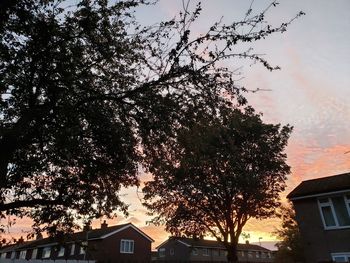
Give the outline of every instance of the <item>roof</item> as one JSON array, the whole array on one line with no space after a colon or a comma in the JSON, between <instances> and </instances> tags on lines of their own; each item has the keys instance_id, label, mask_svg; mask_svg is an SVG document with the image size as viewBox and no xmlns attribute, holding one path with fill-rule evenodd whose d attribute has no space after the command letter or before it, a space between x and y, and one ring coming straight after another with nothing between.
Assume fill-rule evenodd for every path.
<instances>
[{"instance_id":1,"label":"roof","mask_svg":"<svg viewBox=\"0 0 350 263\"><path fill-rule=\"evenodd\" d=\"M297 186L292 192L288 194L287 198L292 199L297 199L325 193L330 193L334 192L350 190L350 173L346 173L342 174L325 177L309 180L304 181Z\"/></svg>"},{"instance_id":2,"label":"roof","mask_svg":"<svg viewBox=\"0 0 350 263\"><path fill-rule=\"evenodd\" d=\"M226 249L224 245L221 242L214 240L199 239L182 237L171 237L166 241L164 242L156 248L159 248L164 245L171 240L175 240L184 245L189 247L202 248L209 248ZM265 251L269 251L271 250L265 248L258 245L250 244L243 244L239 243L237 249L240 250L244 250Z\"/></svg>"},{"instance_id":3,"label":"roof","mask_svg":"<svg viewBox=\"0 0 350 263\"><path fill-rule=\"evenodd\" d=\"M79 241L86 241L88 236L88 240L92 240L103 239L122 231L128 228L132 228L151 242L155 241L154 240L132 224L128 223L129 224L125 224L108 227L105 228L93 229L86 231L77 232L72 234L68 234L62 237L61 239L52 237L44 238L42 239L25 242L21 245L11 246L11 248L6 248L9 251L14 250L20 250L35 247L39 247L46 246L50 244L52 245L62 243L67 243ZM0 252L5 252L4 250L5 248L2 249L0 247Z\"/></svg>"}]
</instances>

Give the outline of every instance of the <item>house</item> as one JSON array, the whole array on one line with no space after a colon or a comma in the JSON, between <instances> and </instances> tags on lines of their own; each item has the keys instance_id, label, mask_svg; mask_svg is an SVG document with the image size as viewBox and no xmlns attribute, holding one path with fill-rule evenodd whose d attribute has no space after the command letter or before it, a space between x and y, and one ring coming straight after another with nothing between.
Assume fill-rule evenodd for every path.
<instances>
[{"instance_id":1,"label":"house","mask_svg":"<svg viewBox=\"0 0 350 263\"><path fill-rule=\"evenodd\" d=\"M227 252L224 246L220 242L213 240L178 237L170 237L170 238L157 247L158 253L158 257L157 261L161 262L166 261L171 261L178 262L182 261L191 262L223 262L227 261ZM240 262L273 262L273 259L271 251L260 246L247 243L245 244L238 244L238 257Z\"/></svg>"},{"instance_id":2,"label":"house","mask_svg":"<svg viewBox=\"0 0 350 263\"><path fill-rule=\"evenodd\" d=\"M299 185L287 196L293 203L295 208L297 221L301 232L306 262L310 263L335 261L336 262L346 262L350 261L350 173L343 174L304 181Z\"/></svg>"},{"instance_id":3,"label":"house","mask_svg":"<svg viewBox=\"0 0 350 263\"><path fill-rule=\"evenodd\" d=\"M35 260L33 259L58 260L92 260L99 263L130 262L150 262L151 258L151 244L154 240L131 223L108 227L105 221L99 229L89 229L69 235L53 238L43 238L7 247L0 249L0 262L6 262L1 259Z\"/></svg>"}]
</instances>

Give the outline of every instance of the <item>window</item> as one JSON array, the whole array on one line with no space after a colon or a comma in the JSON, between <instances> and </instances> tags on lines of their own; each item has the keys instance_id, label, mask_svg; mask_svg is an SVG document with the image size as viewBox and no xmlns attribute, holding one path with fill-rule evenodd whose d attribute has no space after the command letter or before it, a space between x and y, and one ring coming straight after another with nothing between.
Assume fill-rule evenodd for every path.
<instances>
[{"instance_id":1,"label":"window","mask_svg":"<svg viewBox=\"0 0 350 263\"><path fill-rule=\"evenodd\" d=\"M350 260L350 252L345 252L347 253L332 253L332 260L336 262L349 262Z\"/></svg>"},{"instance_id":2,"label":"window","mask_svg":"<svg viewBox=\"0 0 350 263\"><path fill-rule=\"evenodd\" d=\"M120 253L134 253L134 240L126 240L122 239L120 245Z\"/></svg>"},{"instance_id":3,"label":"window","mask_svg":"<svg viewBox=\"0 0 350 263\"><path fill-rule=\"evenodd\" d=\"M49 258L51 255L51 247L44 247L42 253L42 258Z\"/></svg>"},{"instance_id":4,"label":"window","mask_svg":"<svg viewBox=\"0 0 350 263\"><path fill-rule=\"evenodd\" d=\"M260 252L256 251L255 254L256 252L256 258L260 258Z\"/></svg>"},{"instance_id":5,"label":"window","mask_svg":"<svg viewBox=\"0 0 350 263\"><path fill-rule=\"evenodd\" d=\"M64 246L60 246L60 248L58 252L58 257L63 257L65 253L65 249Z\"/></svg>"},{"instance_id":6,"label":"window","mask_svg":"<svg viewBox=\"0 0 350 263\"><path fill-rule=\"evenodd\" d=\"M158 250L159 256L160 257L165 257L166 248L165 250L165 248L161 248Z\"/></svg>"},{"instance_id":7,"label":"window","mask_svg":"<svg viewBox=\"0 0 350 263\"><path fill-rule=\"evenodd\" d=\"M212 252L213 256L219 256L219 250L213 250Z\"/></svg>"},{"instance_id":8,"label":"window","mask_svg":"<svg viewBox=\"0 0 350 263\"><path fill-rule=\"evenodd\" d=\"M28 251L24 250L22 251L20 251L19 258L20 259L26 259L26 252Z\"/></svg>"},{"instance_id":9,"label":"window","mask_svg":"<svg viewBox=\"0 0 350 263\"><path fill-rule=\"evenodd\" d=\"M203 248L203 256L209 256L209 252L207 248Z\"/></svg>"},{"instance_id":10,"label":"window","mask_svg":"<svg viewBox=\"0 0 350 263\"><path fill-rule=\"evenodd\" d=\"M36 247L34 250L33 248L31 259L36 259L37 257L37 251L38 251Z\"/></svg>"},{"instance_id":11,"label":"window","mask_svg":"<svg viewBox=\"0 0 350 263\"><path fill-rule=\"evenodd\" d=\"M319 206L323 223L325 228L328 229L347 227L350 227L350 199L346 196L336 196L329 198L320 198L318 201Z\"/></svg>"},{"instance_id":12,"label":"window","mask_svg":"<svg viewBox=\"0 0 350 263\"><path fill-rule=\"evenodd\" d=\"M79 251L80 255L84 255L86 252L87 246L87 242L82 242L80 245L80 250Z\"/></svg>"},{"instance_id":13,"label":"window","mask_svg":"<svg viewBox=\"0 0 350 263\"><path fill-rule=\"evenodd\" d=\"M6 252L5 252L1 254L1 258L6 258Z\"/></svg>"},{"instance_id":14,"label":"window","mask_svg":"<svg viewBox=\"0 0 350 263\"><path fill-rule=\"evenodd\" d=\"M75 253L75 244L74 242L71 246L70 251L70 255L74 255Z\"/></svg>"},{"instance_id":15,"label":"window","mask_svg":"<svg viewBox=\"0 0 350 263\"><path fill-rule=\"evenodd\" d=\"M174 252L174 248L170 248L170 255L174 255L175 253Z\"/></svg>"},{"instance_id":16,"label":"window","mask_svg":"<svg viewBox=\"0 0 350 263\"><path fill-rule=\"evenodd\" d=\"M198 256L198 249L196 248L195 247L192 251L192 255L196 256L197 254Z\"/></svg>"},{"instance_id":17,"label":"window","mask_svg":"<svg viewBox=\"0 0 350 263\"><path fill-rule=\"evenodd\" d=\"M248 258L253 258L253 252L252 251L248 251Z\"/></svg>"}]
</instances>

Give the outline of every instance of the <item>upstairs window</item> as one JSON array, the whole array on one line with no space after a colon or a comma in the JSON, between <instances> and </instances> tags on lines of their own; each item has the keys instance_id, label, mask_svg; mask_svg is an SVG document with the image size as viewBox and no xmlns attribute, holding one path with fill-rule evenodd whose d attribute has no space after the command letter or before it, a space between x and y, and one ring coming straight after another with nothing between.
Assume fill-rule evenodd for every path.
<instances>
[{"instance_id":1,"label":"upstairs window","mask_svg":"<svg viewBox=\"0 0 350 263\"><path fill-rule=\"evenodd\" d=\"M27 251L25 250L21 251L20 252L19 259L26 259L26 255Z\"/></svg>"},{"instance_id":2,"label":"upstairs window","mask_svg":"<svg viewBox=\"0 0 350 263\"><path fill-rule=\"evenodd\" d=\"M84 255L86 252L87 246L87 242L82 242L80 245L80 252L79 250L80 255Z\"/></svg>"},{"instance_id":3,"label":"upstairs window","mask_svg":"<svg viewBox=\"0 0 350 263\"><path fill-rule=\"evenodd\" d=\"M31 259L36 259L37 257L37 251L38 251L36 247L34 250L33 248Z\"/></svg>"},{"instance_id":4,"label":"upstairs window","mask_svg":"<svg viewBox=\"0 0 350 263\"><path fill-rule=\"evenodd\" d=\"M332 253L332 260L335 262L350 262L350 252L348 253Z\"/></svg>"},{"instance_id":5,"label":"upstairs window","mask_svg":"<svg viewBox=\"0 0 350 263\"><path fill-rule=\"evenodd\" d=\"M209 250L207 248L203 248L203 256L209 256Z\"/></svg>"},{"instance_id":6,"label":"upstairs window","mask_svg":"<svg viewBox=\"0 0 350 263\"><path fill-rule=\"evenodd\" d=\"M346 227L350 227L350 200L348 196L336 196L329 198L322 198L318 199L318 202L324 227L327 229L339 228Z\"/></svg>"},{"instance_id":7,"label":"upstairs window","mask_svg":"<svg viewBox=\"0 0 350 263\"><path fill-rule=\"evenodd\" d=\"M58 257L63 257L65 253L65 249L64 246L60 246L60 248L58 252Z\"/></svg>"},{"instance_id":8,"label":"upstairs window","mask_svg":"<svg viewBox=\"0 0 350 263\"><path fill-rule=\"evenodd\" d=\"M49 258L51 255L51 247L44 247L42 253L42 258Z\"/></svg>"},{"instance_id":9,"label":"upstairs window","mask_svg":"<svg viewBox=\"0 0 350 263\"><path fill-rule=\"evenodd\" d=\"M122 239L120 245L120 253L134 253L134 240L126 240Z\"/></svg>"},{"instance_id":10,"label":"upstairs window","mask_svg":"<svg viewBox=\"0 0 350 263\"><path fill-rule=\"evenodd\" d=\"M195 247L192 251L192 255L197 256L198 254L198 249L196 248Z\"/></svg>"},{"instance_id":11,"label":"upstairs window","mask_svg":"<svg viewBox=\"0 0 350 263\"><path fill-rule=\"evenodd\" d=\"M75 243L73 243L72 245L71 243L70 254L70 255L74 255L75 253Z\"/></svg>"},{"instance_id":12,"label":"upstairs window","mask_svg":"<svg viewBox=\"0 0 350 263\"><path fill-rule=\"evenodd\" d=\"M158 250L159 256L160 257L165 257L166 248L165 250L165 248L161 248Z\"/></svg>"}]
</instances>

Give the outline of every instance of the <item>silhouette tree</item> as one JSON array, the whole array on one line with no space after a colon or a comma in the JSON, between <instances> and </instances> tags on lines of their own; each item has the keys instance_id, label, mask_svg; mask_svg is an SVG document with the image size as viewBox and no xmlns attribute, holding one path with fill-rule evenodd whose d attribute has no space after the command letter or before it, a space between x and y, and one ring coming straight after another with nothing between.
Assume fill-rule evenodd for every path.
<instances>
[{"instance_id":1,"label":"silhouette tree","mask_svg":"<svg viewBox=\"0 0 350 263\"><path fill-rule=\"evenodd\" d=\"M295 212L292 203L287 204L289 205L283 205L279 208L278 212L278 216L282 219L281 227L276 230L275 234L281 241L277 243L278 250L275 257L277 263L278 262L284 263L304 262L303 249L302 244L302 240L298 225L295 216Z\"/></svg>"},{"instance_id":2,"label":"silhouette tree","mask_svg":"<svg viewBox=\"0 0 350 263\"><path fill-rule=\"evenodd\" d=\"M223 110L220 117L213 119L203 117L202 121L195 124L190 128L186 128L181 131L175 144L171 146L166 159L159 163L155 163L151 170L154 175L154 180L146 183L144 189L145 206L155 215L153 223L165 223L166 230L175 235L197 236L210 234L225 246L228 252L227 258L229 262L237 262L237 246L239 237L246 222L251 218L263 219L272 216L279 205L279 194L285 189L285 179L291 168L286 164L286 155L284 151L292 128L288 126L283 126L264 123L250 106L242 110Z\"/></svg>"},{"instance_id":3,"label":"silhouette tree","mask_svg":"<svg viewBox=\"0 0 350 263\"><path fill-rule=\"evenodd\" d=\"M240 88L235 85L234 72L217 64L225 59L245 58L261 63L269 70L276 69L250 49L245 52L234 53L233 46L262 39L276 32L284 32L291 21L274 27L265 23L264 14L253 15L249 11L244 20L227 25L218 22L201 35L191 33L191 26L200 14L201 8L199 3L192 12L186 9L178 17L149 27L140 26L132 13L138 6L149 4L143 0L131 0L111 2L106 0L82 0L73 6L71 1L57 0L2 0L0 8L0 179L0 214L2 218L7 214L33 217L36 226L46 226L49 231L71 229L82 215L88 219L105 215L110 217L118 209L127 214L127 205L120 200L118 193L120 188L139 184L137 174L140 163L146 167L155 160L160 153L166 154L163 147L176 138L179 127L189 126L200 112L214 113L221 104L245 103Z\"/></svg>"}]
</instances>

